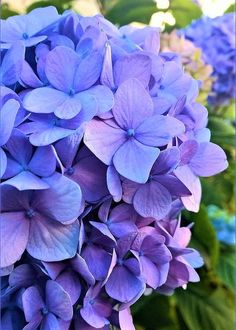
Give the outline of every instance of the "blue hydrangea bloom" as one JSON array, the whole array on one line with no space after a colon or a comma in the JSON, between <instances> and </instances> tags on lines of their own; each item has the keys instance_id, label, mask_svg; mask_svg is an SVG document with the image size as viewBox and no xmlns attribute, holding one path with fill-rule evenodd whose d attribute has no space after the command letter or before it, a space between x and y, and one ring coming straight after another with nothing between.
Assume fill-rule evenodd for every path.
<instances>
[{"instance_id":1,"label":"blue hydrangea bloom","mask_svg":"<svg viewBox=\"0 0 236 330\"><path fill-rule=\"evenodd\" d=\"M70 11L59 15L54 7L38 8L25 15L14 16L1 21L1 68L0 153L1 182L0 186L1 206L0 225L1 243L0 274L2 278L2 323L5 329L27 330L70 329L109 329L111 325L124 330L134 330L130 308L148 288L163 294L171 294L178 288L200 280L195 268L203 266L203 260L197 251L188 247L191 236L189 227L182 227L178 218L183 207L197 213L201 198L200 177L212 176L226 169L228 164L224 150L210 142L210 133L207 127L207 110L196 102L198 83L185 72L174 54L159 54L159 30L154 28L134 29L128 26L119 29L100 15L84 17Z\"/></svg>"},{"instance_id":2,"label":"blue hydrangea bloom","mask_svg":"<svg viewBox=\"0 0 236 330\"><path fill-rule=\"evenodd\" d=\"M213 76L215 80L213 84L212 94L208 98L209 103L214 106L227 105L231 100L236 98L236 79L235 64L236 60L235 37L235 13L230 13L219 17L213 18L203 17L200 19L195 21L180 33L184 33L189 40L193 41L196 46L202 49L205 62L210 64L213 68Z\"/></svg>"}]
</instances>

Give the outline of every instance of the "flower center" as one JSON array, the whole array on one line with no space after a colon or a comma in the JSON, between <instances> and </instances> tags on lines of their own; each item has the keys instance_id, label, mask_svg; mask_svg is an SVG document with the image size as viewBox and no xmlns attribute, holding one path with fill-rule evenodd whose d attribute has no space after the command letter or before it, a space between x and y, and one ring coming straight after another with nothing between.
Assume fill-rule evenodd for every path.
<instances>
[{"instance_id":1,"label":"flower center","mask_svg":"<svg viewBox=\"0 0 236 330\"><path fill-rule=\"evenodd\" d=\"M41 313L44 315L47 315L49 312L47 307L46 306L41 309Z\"/></svg>"},{"instance_id":2,"label":"flower center","mask_svg":"<svg viewBox=\"0 0 236 330\"><path fill-rule=\"evenodd\" d=\"M26 213L26 218L27 216L30 220L35 214L35 211L31 208L27 210Z\"/></svg>"},{"instance_id":3,"label":"flower center","mask_svg":"<svg viewBox=\"0 0 236 330\"><path fill-rule=\"evenodd\" d=\"M75 95L75 90L72 88L70 88L69 92L69 96L72 97Z\"/></svg>"},{"instance_id":4,"label":"flower center","mask_svg":"<svg viewBox=\"0 0 236 330\"><path fill-rule=\"evenodd\" d=\"M123 264L123 260L124 259L120 258L117 260L117 264L120 266L124 265Z\"/></svg>"},{"instance_id":5,"label":"flower center","mask_svg":"<svg viewBox=\"0 0 236 330\"><path fill-rule=\"evenodd\" d=\"M70 175L70 176L74 174L74 168L73 167L69 167L66 171L65 173L68 175Z\"/></svg>"},{"instance_id":6,"label":"flower center","mask_svg":"<svg viewBox=\"0 0 236 330\"><path fill-rule=\"evenodd\" d=\"M127 131L127 136L129 137L133 137L135 134L135 130L133 128L129 128Z\"/></svg>"},{"instance_id":7,"label":"flower center","mask_svg":"<svg viewBox=\"0 0 236 330\"><path fill-rule=\"evenodd\" d=\"M22 36L24 40L25 40L29 39L29 35L27 33L23 33Z\"/></svg>"}]
</instances>

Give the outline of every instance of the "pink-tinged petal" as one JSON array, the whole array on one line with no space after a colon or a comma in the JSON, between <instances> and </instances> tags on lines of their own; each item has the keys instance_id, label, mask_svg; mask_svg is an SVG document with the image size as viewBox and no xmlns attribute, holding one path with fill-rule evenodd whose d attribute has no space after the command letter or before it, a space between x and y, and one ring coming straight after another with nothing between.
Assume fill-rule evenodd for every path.
<instances>
[{"instance_id":1,"label":"pink-tinged petal","mask_svg":"<svg viewBox=\"0 0 236 330\"><path fill-rule=\"evenodd\" d=\"M69 296L62 287L57 282L50 280L46 282L46 300L49 311L53 313L60 318L66 321L68 321L72 318L73 314L73 310L71 300Z\"/></svg>"},{"instance_id":2,"label":"pink-tinged petal","mask_svg":"<svg viewBox=\"0 0 236 330\"><path fill-rule=\"evenodd\" d=\"M28 288L27 288L23 294L22 296L22 300L25 317L27 322L29 322L33 320L37 315L44 306L45 308L45 305L39 292L37 288L38 287L32 286Z\"/></svg>"},{"instance_id":3,"label":"pink-tinged petal","mask_svg":"<svg viewBox=\"0 0 236 330\"><path fill-rule=\"evenodd\" d=\"M223 171L228 167L228 164L226 155L223 149L217 145L213 143L209 142L204 142L206 143L200 143L199 146L198 150L195 154L190 161L189 165L192 170L197 176L201 176L206 177L214 175Z\"/></svg>"},{"instance_id":4,"label":"pink-tinged petal","mask_svg":"<svg viewBox=\"0 0 236 330\"><path fill-rule=\"evenodd\" d=\"M178 148L176 147L172 147L170 148L169 148L160 152L160 154L152 169L152 175L157 175L165 174L169 172L171 172L176 168L180 161L180 153Z\"/></svg>"},{"instance_id":5,"label":"pink-tinged petal","mask_svg":"<svg viewBox=\"0 0 236 330\"><path fill-rule=\"evenodd\" d=\"M69 98L68 94L49 87L41 87L36 89L35 89L26 94L23 100L23 105L25 109L31 112L36 113L52 113L60 106Z\"/></svg>"},{"instance_id":6,"label":"pink-tinged petal","mask_svg":"<svg viewBox=\"0 0 236 330\"><path fill-rule=\"evenodd\" d=\"M96 100L98 106L98 110L97 114L98 116L103 114L111 110L114 104L114 99L113 94L110 89L105 86L99 85L93 87L88 90L88 93L94 96Z\"/></svg>"},{"instance_id":7,"label":"pink-tinged petal","mask_svg":"<svg viewBox=\"0 0 236 330\"><path fill-rule=\"evenodd\" d=\"M153 146L163 146L169 143L173 137L180 135L185 132L185 127L182 122L172 117L165 116L159 115L155 115L145 120L137 129L135 133L135 138L142 143L146 145Z\"/></svg>"},{"instance_id":8,"label":"pink-tinged petal","mask_svg":"<svg viewBox=\"0 0 236 330\"><path fill-rule=\"evenodd\" d=\"M49 184L48 184L38 177L32 173L28 171L23 171L21 172L12 178L9 179L3 182L2 185L10 185L16 188L21 191L26 190L41 190L50 188Z\"/></svg>"},{"instance_id":9,"label":"pink-tinged petal","mask_svg":"<svg viewBox=\"0 0 236 330\"><path fill-rule=\"evenodd\" d=\"M51 176L43 179L50 187L50 188L40 192L35 192L34 198L34 202L32 203L32 207L38 210L40 213L45 215L50 218L63 223L70 222L76 219L82 213L84 206L81 190L79 186L74 182L66 177L59 174L60 173L55 173Z\"/></svg>"},{"instance_id":10,"label":"pink-tinged petal","mask_svg":"<svg viewBox=\"0 0 236 330\"><path fill-rule=\"evenodd\" d=\"M138 183L125 179L124 179L122 183L123 191L123 198L124 202L129 203L127 204L132 204L133 198L140 185Z\"/></svg>"},{"instance_id":11,"label":"pink-tinged petal","mask_svg":"<svg viewBox=\"0 0 236 330\"><path fill-rule=\"evenodd\" d=\"M133 319L131 313L130 308L129 308L119 311L119 325L121 330L135 330L134 324L133 323Z\"/></svg>"},{"instance_id":12,"label":"pink-tinged petal","mask_svg":"<svg viewBox=\"0 0 236 330\"><path fill-rule=\"evenodd\" d=\"M30 321L26 326L24 326L23 330L33 330L37 329L40 324L42 320L42 316L40 312L38 312L38 313L35 317L35 318Z\"/></svg>"},{"instance_id":13,"label":"pink-tinged petal","mask_svg":"<svg viewBox=\"0 0 236 330\"><path fill-rule=\"evenodd\" d=\"M116 152L113 158L113 162L116 169L121 175L135 182L141 183L145 183L148 179L151 169L160 152L157 148L145 146L133 138L128 139Z\"/></svg>"},{"instance_id":14,"label":"pink-tinged petal","mask_svg":"<svg viewBox=\"0 0 236 330\"><path fill-rule=\"evenodd\" d=\"M40 129L36 130L33 134L31 134L29 139L31 144L35 146L45 146L53 143L56 141L66 137L74 133L75 131L73 130L55 126L52 126L45 129Z\"/></svg>"},{"instance_id":15,"label":"pink-tinged petal","mask_svg":"<svg viewBox=\"0 0 236 330\"><path fill-rule=\"evenodd\" d=\"M67 95L63 102L63 103L60 104L56 106L56 107L54 110L55 115L59 118L62 119L70 119L74 117L80 112L82 107L79 98L76 94L72 96L68 95Z\"/></svg>"},{"instance_id":16,"label":"pink-tinged petal","mask_svg":"<svg viewBox=\"0 0 236 330\"><path fill-rule=\"evenodd\" d=\"M75 71L74 86L76 91L82 91L87 89L94 85L98 79L100 75L102 67L102 63L103 59L100 53L96 51L92 51L88 56L81 60L79 65Z\"/></svg>"},{"instance_id":17,"label":"pink-tinged petal","mask_svg":"<svg viewBox=\"0 0 236 330\"><path fill-rule=\"evenodd\" d=\"M29 233L29 221L25 217L23 212L13 212L9 213L1 213L0 218L1 247L1 268L11 265L21 258L21 256L25 250L27 244Z\"/></svg>"},{"instance_id":18,"label":"pink-tinged petal","mask_svg":"<svg viewBox=\"0 0 236 330\"><path fill-rule=\"evenodd\" d=\"M14 124L18 109L20 108L20 106L19 102L14 99L9 99L5 104L1 106L0 115L0 146L4 145L8 140L10 137Z\"/></svg>"},{"instance_id":19,"label":"pink-tinged petal","mask_svg":"<svg viewBox=\"0 0 236 330\"><path fill-rule=\"evenodd\" d=\"M120 86L125 80L132 78L134 78L140 81L145 88L148 84L150 79L151 71L151 61L149 57L149 56L142 54L128 54L130 55L123 56L116 61L114 67L114 72L115 82L116 86Z\"/></svg>"},{"instance_id":20,"label":"pink-tinged petal","mask_svg":"<svg viewBox=\"0 0 236 330\"><path fill-rule=\"evenodd\" d=\"M112 127L112 126L107 124L101 120L93 119L86 127L84 138L84 142L87 147L93 152L93 154L106 164L108 165L111 164L112 159L114 155L117 150L126 140L126 136L125 131L121 130L122 129Z\"/></svg>"},{"instance_id":21,"label":"pink-tinged petal","mask_svg":"<svg viewBox=\"0 0 236 330\"><path fill-rule=\"evenodd\" d=\"M30 255L37 259L50 262L63 260L74 257L77 250L79 230L79 226L77 222L70 225L63 225L58 222L53 221L45 217L35 215L31 222L28 245L27 246L27 250Z\"/></svg>"},{"instance_id":22,"label":"pink-tinged petal","mask_svg":"<svg viewBox=\"0 0 236 330\"><path fill-rule=\"evenodd\" d=\"M125 267L121 266L116 266L113 270L105 285L105 288L108 295L113 298L121 302L128 302L132 300L143 288L143 282L140 280L134 275Z\"/></svg>"},{"instance_id":23,"label":"pink-tinged petal","mask_svg":"<svg viewBox=\"0 0 236 330\"><path fill-rule=\"evenodd\" d=\"M41 328L43 329L52 330L60 330L57 317L53 314L52 313L48 313L44 318L42 322Z\"/></svg>"},{"instance_id":24,"label":"pink-tinged petal","mask_svg":"<svg viewBox=\"0 0 236 330\"><path fill-rule=\"evenodd\" d=\"M151 181L151 182L141 186L137 191L135 195L133 200L133 204L135 209L141 216L146 217L152 217L158 220L162 219L170 210L171 206L172 200L171 196L168 190L163 186L157 182Z\"/></svg>"},{"instance_id":25,"label":"pink-tinged petal","mask_svg":"<svg viewBox=\"0 0 236 330\"><path fill-rule=\"evenodd\" d=\"M35 152L29 164L28 165L29 170L35 174L39 176L48 176L52 175L56 168L56 159L53 151L52 146L47 146L43 147L38 147Z\"/></svg>"},{"instance_id":26,"label":"pink-tinged petal","mask_svg":"<svg viewBox=\"0 0 236 330\"><path fill-rule=\"evenodd\" d=\"M74 83L75 73L80 61L80 59L76 52L70 48L63 46L58 46L48 53L46 61L45 72L48 79L52 86L59 90L69 93L70 89L74 89Z\"/></svg>"},{"instance_id":27,"label":"pink-tinged petal","mask_svg":"<svg viewBox=\"0 0 236 330\"><path fill-rule=\"evenodd\" d=\"M3 176L6 170L7 166L7 158L5 153L3 149L0 146L0 179Z\"/></svg>"},{"instance_id":28,"label":"pink-tinged petal","mask_svg":"<svg viewBox=\"0 0 236 330\"><path fill-rule=\"evenodd\" d=\"M102 84L110 88L110 89L114 89L115 87L115 85L113 75L112 55L111 52L111 46L107 43L106 45L104 58L102 70L100 80Z\"/></svg>"},{"instance_id":29,"label":"pink-tinged petal","mask_svg":"<svg viewBox=\"0 0 236 330\"><path fill-rule=\"evenodd\" d=\"M113 198L115 202L119 202L122 198L122 187L120 178L119 173L118 173L113 165L110 165L109 167L108 165L106 177L107 179L107 186L109 191Z\"/></svg>"},{"instance_id":30,"label":"pink-tinged petal","mask_svg":"<svg viewBox=\"0 0 236 330\"><path fill-rule=\"evenodd\" d=\"M57 277L56 282L60 284L65 291L69 294L71 301L72 305L74 305L79 298L80 296L81 290L81 286L79 276L73 270L69 269L66 271L65 271L62 273Z\"/></svg>"},{"instance_id":31,"label":"pink-tinged petal","mask_svg":"<svg viewBox=\"0 0 236 330\"><path fill-rule=\"evenodd\" d=\"M191 196L183 197L181 199L183 203L187 210L194 212L198 212L199 210L200 203L201 199L201 192L202 192L201 188L201 184L199 179L192 171L189 167L188 165L184 165L177 168L174 172L177 177L189 190L192 194Z\"/></svg>"},{"instance_id":32,"label":"pink-tinged petal","mask_svg":"<svg viewBox=\"0 0 236 330\"><path fill-rule=\"evenodd\" d=\"M117 91L115 95L115 104L112 111L116 121L119 125L121 127L126 130L129 129L136 129L142 122L153 114L153 103L151 98L141 83L136 79L129 79L121 84Z\"/></svg>"}]
</instances>

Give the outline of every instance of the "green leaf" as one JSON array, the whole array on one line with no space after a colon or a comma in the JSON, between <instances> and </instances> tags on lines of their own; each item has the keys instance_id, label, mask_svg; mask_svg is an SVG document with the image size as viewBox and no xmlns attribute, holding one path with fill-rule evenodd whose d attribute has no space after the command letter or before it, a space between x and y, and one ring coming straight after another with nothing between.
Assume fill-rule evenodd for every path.
<instances>
[{"instance_id":1,"label":"green leaf","mask_svg":"<svg viewBox=\"0 0 236 330\"><path fill-rule=\"evenodd\" d=\"M219 144L223 147L227 148L232 147L230 148L234 148L234 142L235 130L232 124L231 120L225 119L221 117L211 116L209 118L208 126L211 131L211 138L212 142Z\"/></svg>"},{"instance_id":2,"label":"green leaf","mask_svg":"<svg viewBox=\"0 0 236 330\"><path fill-rule=\"evenodd\" d=\"M1 11L0 9L1 19L5 19L9 17L14 15L18 15L18 13L10 8L8 4L6 3L5 3L1 5Z\"/></svg>"},{"instance_id":3,"label":"green leaf","mask_svg":"<svg viewBox=\"0 0 236 330\"><path fill-rule=\"evenodd\" d=\"M158 294L153 293L148 296L143 296L132 308L132 314L134 318L134 323L142 327L146 330L180 330L178 325L178 321L176 316L175 307L172 301L172 297L163 296Z\"/></svg>"},{"instance_id":4,"label":"green leaf","mask_svg":"<svg viewBox=\"0 0 236 330\"><path fill-rule=\"evenodd\" d=\"M221 287L210 291L208 287L200 283L198 284L189 285L186 291L180 289L176 291L177 302L177 306L180 311L183 318L190 330L234 330L234 297L233 293Z\"/></svg>"},{"instance_id":5,"label":"green leaf","mask_svg":"<svg viewBox=\"0 0 236 330\"><path fill-rule=\"evenodd\" d=\"M40 1L35 1L30 5L27 8L27 12L33 11L32 10L40 7L55 6L57 9L59 13L63 13L65 10L70 9L71 9L73 4L73 0L38 0Z\"/></svg>"},{"instance_id":6,"label":"green leaf","mask_svg":"<svg viewBox=\"0 0 236 330\"><path fill-rule=\"evenodd\" d=\"M205 264L208 269L216 268L215 267L218 261L219 251L219 243L217 239L215 231L209 218L207 212L206 208L203 204L198 213L192 213L185 211L183 216L188 219L188 221L194 222L194 225L192 229L192 233L193 233L190 245L198 250L201 254L204 259Z\"/></svg>"},{"instance_id":7,"label":"green leaf","mask_svg":"<svg viewBox=\"0 0 236 330\"><path fill-rule=\"evenodd\" d=\"M218 264L216 269L218 275L223 283L228 287L233 290L234 290L235 286L235 256L234 249L230 250L228 249L224 249L221 253Z\"/></svg>"},{"instance_id":8,"label":"green leaf","mask_svg":"<svg viewBox=\"0 0 236 330\"><path fill-rule=\"evenodd\" d=\"M175 0L171 0L169 8L173 15L176 21L175 28L182 28L190 24L192 21L201 17L202 13L201 9L192 1Z\"/></svg>"},{"instance_id":9,"label":"green leaf","mask_svg":"<svg viewBox=\"0 0 236 330\"><path fill-rule=\"evenodd\" d=\"M236 5L234 4L232 4L226 11L225 13L229 13L234 12L236 11Z\"/></svg>"},{"instance_id":10,"label":"green leaf","mask_svg":"<svg viewBox=\"0 0 236 330\"><path fill-rule=\"evenodd\" d=\"M138 0L140 1L134 0L120 0L105 14L106 18L110 20L114 23L119 25L123 25L128 24L134 21L137 21L143 23L148 24L153 13L157 11L156 3L152 0Z\"/></svg>"}]
</instances>

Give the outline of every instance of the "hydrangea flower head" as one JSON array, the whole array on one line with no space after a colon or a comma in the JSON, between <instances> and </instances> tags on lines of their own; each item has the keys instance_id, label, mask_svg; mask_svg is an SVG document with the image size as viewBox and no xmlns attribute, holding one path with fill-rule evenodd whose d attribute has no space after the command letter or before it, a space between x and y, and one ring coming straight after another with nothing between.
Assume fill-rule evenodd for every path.
<instances>
[{"instance_id":1,"label":"hydrangea flower head","mask_svg":"<svg viewBox=\"0 0 236 330\"><path fill-rule=\"evenodd\" d=\"M204 17L194 22L183 31L182 31L187 39L191 40L197 47L201 48L204 61L213 67L213 75L214 81L212 91L212 95L209 96L208 100L212 106L228 105L230 101L236 98L236 86L235 82L236 78L235 65L236 58L235 41L235 13L230 13L213 19L212 18Z\"/></svg>"},{"instance_id":2,"label":"hydrangea flower head","mask_svg":"<svg viewBox=\"0 0 236 330\"><path fill-rule=\"evenodd\" d=\"M159 53L160 43L159 30L154 28L134 29L128 26L119 29L100 15L85 18L69 11L59 15L54 7L38 8L26 15L15 16L1 22L2 27L1 100L0 121L1 201L0 230L2 244L0 270L2 277L2 321L5 329L15 328L15 319L20 329L78 329L109 329L111 325L123 330L134 329L130 307L149 289L165 294L172 294L177 287L186 287L187 283L200 281L195 268L202 266L203 261L197 251L188 247L191 235L189 228L180 226L180 213L183 208L198 212L201 196L200 176L212 176L227 168L226 155L220 147L210 142L210 133L207 127L207 111L197 100L199 89L198 82L183 70L182 64L173 53Z\"/></svg>"}]
</instances>

